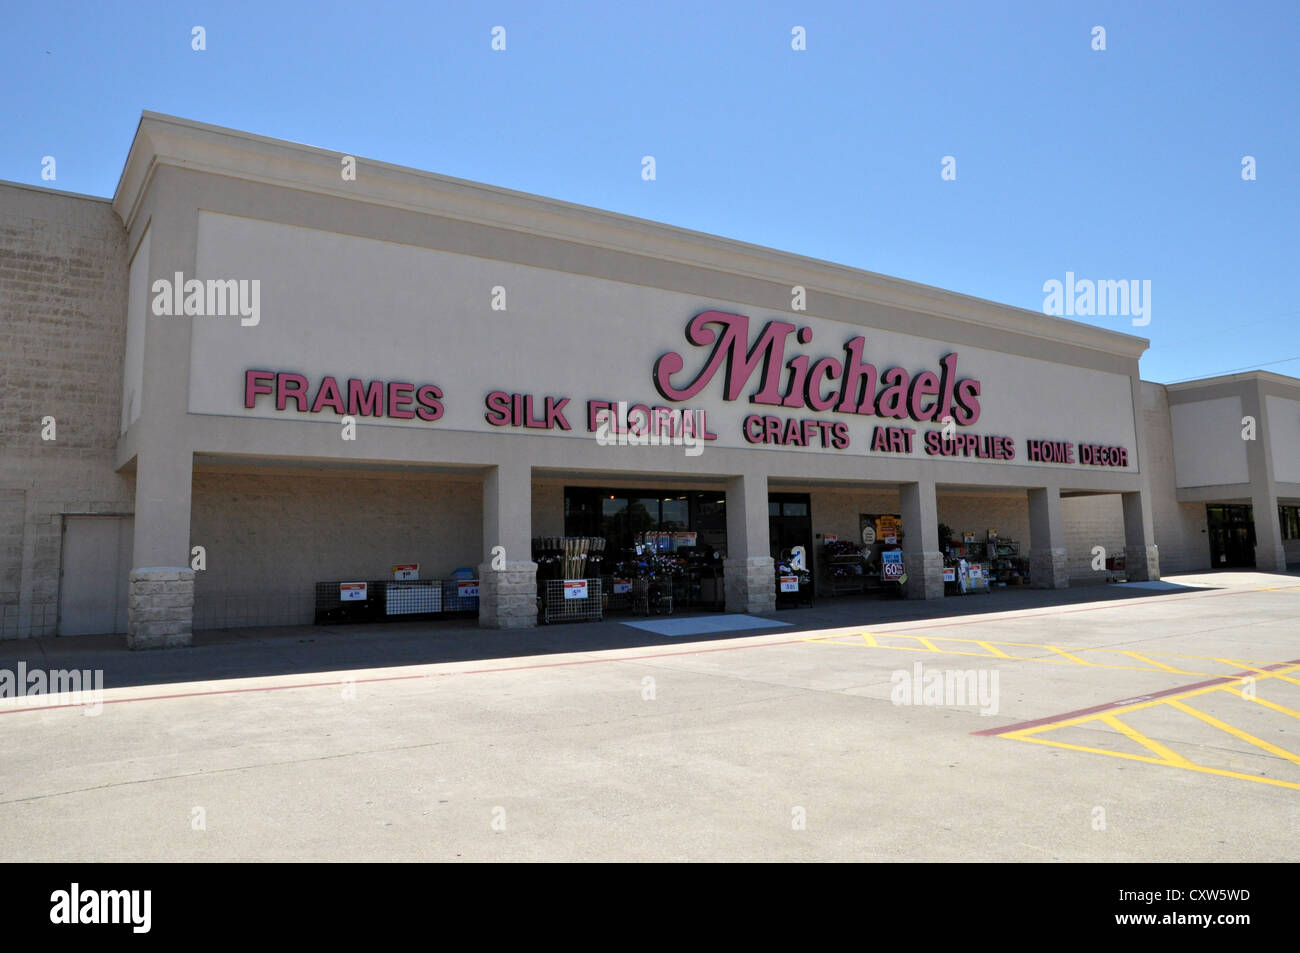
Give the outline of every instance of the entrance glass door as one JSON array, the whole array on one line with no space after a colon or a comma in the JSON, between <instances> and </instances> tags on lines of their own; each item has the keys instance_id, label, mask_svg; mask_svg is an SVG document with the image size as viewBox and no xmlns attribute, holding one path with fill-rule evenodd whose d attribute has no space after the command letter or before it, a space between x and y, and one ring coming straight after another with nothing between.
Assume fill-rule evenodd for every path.
<instances>
[{"instance_id":1,"label":"entrance glass door","mask_svg":"<svg viewBox=\"0 0 1300 953\"><path fill-rule=\"evenodd\" d=\"M1210 543L1212 568L1249 568L1255 566L1255 532L1253 522L1253 506L1235 503L1235 505L1207 505L1207 529Z\"/></svg>"},{"instance_id":2,"label":"entrance glass door","mask_svg":"<svg viewBox=\"0 0 1300 953\"><path fill-rule=\"evenodd\" d=\"M811 508L809 494L771 493L769 497L769 538L771 555L778 564L787 563L791 560L795 547L803 547L806 584L800 584L799 599L790 601L811 600L814 588Z\"/></svg>"}]
</instances>

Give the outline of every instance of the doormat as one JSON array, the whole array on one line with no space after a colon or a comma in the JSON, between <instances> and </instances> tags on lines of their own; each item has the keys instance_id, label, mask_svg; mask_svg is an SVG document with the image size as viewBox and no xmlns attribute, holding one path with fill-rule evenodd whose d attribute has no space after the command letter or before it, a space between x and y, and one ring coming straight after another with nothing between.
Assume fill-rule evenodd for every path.
<instances>
[{"instance_id":1,"label":"doormat","mask_svg":"<svg viewBox=\"0 0 1300 953\"><path fill-rule=\"evenodd\" d=\"M625 622L621 624L667 637L679 637L769 627L786 626L791 623L770 620L742 614L728 614L724 615L678 618L639 622Z\"/></svg>"},{"instance_id":2,"label":"doormat","mask_svg":"<svg viewBox=\"0 0 1300 953\"><path fill-rule=\"evenodd\" d=\"M1189 591L1210 588L1206 586L1179 584L1160 580L1119 583L1114 585L1123 588L1135 588L1165 591Z\"/></svg>"}]
</instances>

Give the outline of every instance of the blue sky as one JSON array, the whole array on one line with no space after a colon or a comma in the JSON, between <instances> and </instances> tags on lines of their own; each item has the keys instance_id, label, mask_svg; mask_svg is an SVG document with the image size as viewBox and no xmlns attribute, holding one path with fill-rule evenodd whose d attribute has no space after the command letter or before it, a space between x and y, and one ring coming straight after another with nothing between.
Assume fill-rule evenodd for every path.
<instances>
[{"instance_id":1,"label":"blue sky","mask_svg":"<svg viewBox=\"0 0 1300 953\"><path fill-rule=\"evenodd\" d=\"M1039 311L1050 278L1151 280L1151 324L1136 329L1123 315L1079 319L1150 338L1142 376L1164 382L1259 366L1300 377L1300 183L1300 4L1294 2L756 3L239 3L7 3L0 38L0 178L104 196L112 194L141 110L148 109L585 204L851 265ZM57 181L40 180L44 155L56 157ZM657 181L640 178L643 155L657 159ZM506 27L506 52L489 48L495 25ZM206 28L206 51L190 49L195 24ZM1240 163L1254 155L1258 179L1243 182ZM807 50L791 50L792 27L806 29ZM941 180L941 159L956 157L956 180ZM1091 30L1106 29L1106 51L1093 51Z\"/></svg>"}]
</instances>

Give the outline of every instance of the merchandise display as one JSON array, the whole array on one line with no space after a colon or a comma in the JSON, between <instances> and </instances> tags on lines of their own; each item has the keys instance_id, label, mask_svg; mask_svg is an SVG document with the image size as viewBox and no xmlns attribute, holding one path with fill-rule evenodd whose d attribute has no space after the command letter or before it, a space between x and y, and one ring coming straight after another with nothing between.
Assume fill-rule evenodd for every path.
<instances>
[{"instance_id":1,"label":"merchandise display","mask_svg":"<svg viewBox=\"0 0 1300 953\"><path fill-rule=\"evenodd\" d=\"M544 536L533 539L533 560L537 563L538 605L539 616L543 622L600 620L603 616L604 604L601 570L604 559L605 541L602 537L573 536Z\"/></svg>"}]
</instances>

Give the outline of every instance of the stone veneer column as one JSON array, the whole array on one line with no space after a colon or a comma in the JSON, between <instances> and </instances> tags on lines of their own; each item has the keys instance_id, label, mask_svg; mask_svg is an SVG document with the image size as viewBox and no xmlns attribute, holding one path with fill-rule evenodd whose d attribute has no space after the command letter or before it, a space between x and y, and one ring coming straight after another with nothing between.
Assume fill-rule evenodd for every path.
<instances>
[{"instance_id":1,"label":"stone veneer column","mask_svg":"<svg viewBox=\"0 0 1300 953\"><path fill-rule=\"evenodd\" d=\"M195 571L189 568L190 545L189 540L192 481L192 454L187 450L180 451L154 445L145 447L137 454L132 567L129 579L127 645L131 649L184 647L191 645Z\"/></svg>"},{"instance_id":2,"label":"stone veneer column","mask_svg":"<svg viewBox=\"0 0 1300 953\"><path fill-rule=\"evenodd\" d=\"M724 561L725 607L727 612L760 613L775 611L776 598L775 563L770 553L767 478L765 474L748 474L729 478L726 487L727 557Z\"/></svg>"},{"instance_id":3,"label":"stone veneer column","mask_svg":"<svg viewBox=\"0 0 1300 953\"><path fill-rule=\"evenodd\" d=\"M1028 491L1028 502L1031 540L1030 559L1031 584L1033 588L1065 588L1069 587L1068 556L1064 543L1065 539L1059 489L1054 487L1032 488Z\"/></svg>"},{"instance_id":4,"label":"stone veneer column","mask_svg":"<svg viewBox=\"0 0 1300 953\"><path fill-rule=\"evenodd\" d=\"M537 625L536 563L531 560L531 540L532 496L531 469L527 463L513 461L491 468L485 476L483 486L483 538L484 562L478 567L480 583L479 626L486 628L529 628Z\"/></svg>"},{"instance_id":5,"label":"stone veneer column","mask_svg":"<svg viewBox=\"0 0 1300 953\"><path fill-rule=\"evenodd\" d=\"M1153 523L1148 493L1144 492L1121 493L1125 534L1125 575L1129 581L1151 581L1160 579L1158 548L1155 542Z\"/></svg>"},{"instance_id":6,"label":"stone veneer column","mask_svg":"<svg viewBox=\"0 0 1300 953\"><path fill-rule=\"evenodd\" d=\"M172 648L191 645L195 571L186 567L134 568L129 575L127 647L133 649Z\"/></svg>"},{"instance_id":7,"label":"stone veneer column","mask_svg":"<svg viewBox=\"0 0 1300 953\"><path fill-rule=\"evenodd\" d=\"M933 480L900 485L900 514L903 535L902 546L906 581L903 585L904 594L907 599L935 599L944 597L943 558L939 547L936 486Z\"/></svg>"}]
</instances>

